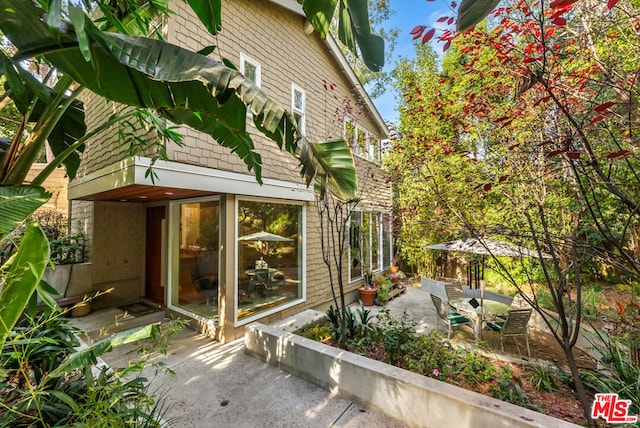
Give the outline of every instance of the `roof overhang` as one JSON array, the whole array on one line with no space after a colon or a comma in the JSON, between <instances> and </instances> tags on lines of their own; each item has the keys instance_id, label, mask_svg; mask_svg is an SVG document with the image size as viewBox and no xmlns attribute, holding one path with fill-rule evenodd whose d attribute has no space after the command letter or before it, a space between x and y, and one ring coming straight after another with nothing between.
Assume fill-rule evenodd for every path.
<instances>
[{"instance_id":1,"label":"roof overhang","mask_svg":"<svg viewBox=\"0 0 640 428\"><path fill-rule=\"evenodd\" d=\"M315 196L313 190L303 184L265 178L261 186L252 175L243 174L169 161L156 161L152 169L155 176L154 180L148 172L152 160L144 157L130 157L72 181L68 188L68 199L73 200L113 200L117 201L175 199L225 193L250 196L260 196L292 200L313 201Z\"/></svg>"},{"instance_id":2,"label":"roof overhang","mask_svg":"<svg viewBox=\"0 0 640 428\"><path fill-rule=\"evenodd\" d=\"M369 109L383 134L381 138L389 138L389 132L386 124L370 97L357 77L354 71L341 50L337 42L330 32L324 41L333 57L338 63L361 98ZM271 2L300 15L306 18L303 8L296 0L271 0Z\"/></svg>"}]
</instances>

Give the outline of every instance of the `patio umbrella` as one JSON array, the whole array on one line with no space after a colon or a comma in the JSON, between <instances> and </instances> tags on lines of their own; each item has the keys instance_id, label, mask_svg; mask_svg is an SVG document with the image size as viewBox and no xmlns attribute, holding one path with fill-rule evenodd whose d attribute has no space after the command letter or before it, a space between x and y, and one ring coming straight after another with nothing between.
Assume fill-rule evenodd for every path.
<instances>
[{"instance_id":1,"label":"patio umbrella","mask_svg":"<svg viewBox=\"0 0 640 428\"><path fill-rule=\"evenodd\" d=\"M275 248L270 248L269 243L284 242L293 241L292 239L264 231L262 231L242 236L238 238L239 241L252 242L254 241L258 243L253 246L262 254L261 261L262 264L263 257L268 257Z\"/></svg>"},{"instance_id":2,"label":"patio umbrella","mask_svg":"<svg viewBox=\"0 0 640 428\"><path fill-rule=\"evenodd\" d=\"M243 241L254 241L275 242L279 242L292 241L292 239L278 235L263 231L258 232L243 236L238 238L238 240Z\"/></svg>"},{"instance_id":3,"label":"patio umbrella","mask_svg":"<svg viewBox=\"0 0 640 428\"><path fill-rule=\"evenodd\" d=\"M539 258L538 252L516 245L505 242L487 238L465 238L457 240L450 241L423 247L429 249L463 252L482 255L482 263L469 263L467 270L467 281L470 288L475 281L476 288L480 288L480 280L483 280L484 274L484 255ZM542 258L551 258L550 254L542 253Z\"/></svg>"},{"instance_id":4,"label":"patio umbrella","mask_svg":"<svg viewBox=\"0 0 640 428\"><path fill-rule=\"evenodd\" d=\"M532 250L513 244L486 238L465 238L427 246L424 248L439 250L464 252L483 255L505 256L514 257L526 257L539 258L538 253ZM551 256L542 252L542 258L551 258Z\"/></svg>"}]
</instances>

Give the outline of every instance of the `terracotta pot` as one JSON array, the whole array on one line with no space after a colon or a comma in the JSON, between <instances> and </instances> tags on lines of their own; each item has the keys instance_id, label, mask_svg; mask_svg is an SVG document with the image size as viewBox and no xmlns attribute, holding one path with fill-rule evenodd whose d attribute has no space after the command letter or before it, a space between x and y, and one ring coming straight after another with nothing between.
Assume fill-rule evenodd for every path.
<instances>
[{"instance_id":1,"label":"terracotta pot","mask_svg":"<svg viewBox=\"0 0 640 428\"><path fill-rule=\"evenodd\" d=\"M399 273L399 267L397 266L390 266L389 269L389 273L390 273L389 277L392 282L393 283L397 283L399 280L399 276L398 271Z\"/></svg>"},{"instance_id":2,"label":"terracotta pot","mask_svg":"<svg viewBox=\"0 0 640 428\"><path fill-rule=\"evenodd\" d=\"M371 289L366 289L363 287L359 287L358 290L360 299L362 302L364 306L372 306L377 293L377 289L369 290Z\"/></svg>"}]
</instances>

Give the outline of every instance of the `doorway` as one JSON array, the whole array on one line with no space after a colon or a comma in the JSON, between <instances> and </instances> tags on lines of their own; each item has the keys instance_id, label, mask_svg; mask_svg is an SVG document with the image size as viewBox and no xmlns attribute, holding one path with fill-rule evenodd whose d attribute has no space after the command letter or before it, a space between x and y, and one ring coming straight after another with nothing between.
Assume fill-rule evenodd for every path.
<instances>
[{"instance_id":1,"label":"doorway","mask_svg":"<svg viewBox=\"0 0 640 428\"><path fill-rule=\"evenodd\" d=\"M162 206L147 207L146 212L146 236L145 279L145 298L155 303L165 305L165 295L162 281L163 263L163 246L165 229L166 209L163 205Z\"/></svg>"}]
</instances>

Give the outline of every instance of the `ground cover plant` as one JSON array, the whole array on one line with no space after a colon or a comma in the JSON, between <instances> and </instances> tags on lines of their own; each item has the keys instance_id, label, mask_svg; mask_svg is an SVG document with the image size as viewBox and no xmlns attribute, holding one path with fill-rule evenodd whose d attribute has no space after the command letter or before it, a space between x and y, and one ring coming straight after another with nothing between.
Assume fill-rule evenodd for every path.
<instances>
[{"instance_id":1,"label":"ground cover plant","mask_svg":"<svg viewBox=\"0 0 640 428\"><path fill-rule=\"evenodd\" d=\"M78 350L79 342L77 336L80 332L70 324L65 312L56 311L47 307L42 311L24 316L16 325L0 351L0 390L3 398L0 402L0 426L22 427L57 426L105 426L156 427L167 426L169 421L163 419L164 407L162 397L155 397L149 393L150 380L142 375L143 368L152 368L155 373L171 371L161 363L149 361L154 352L165 352L170 337L182 327L182 322L174 321L164 326L150 325L127 331L104 339L82 350ZM137 342L136 355L131 355L130 360L125 367L112 368L97 365L97 358L116 346L132 342Z\"/></svg>"},{"instance_id":2,"label":"ground cover plant","mask_svg":"<svg viewBox=\"0 0 640 428\"><path fill-rule=\"evenodd\" d=\"M346 341L339 337L341 330L336 323L335 311L332 307L327 314L327 318L301 328L297 333L311 339L427 376L467 389L581 425L587 425L580 402L576 399L575 386L571 374L562 363L562 350L550 355L549 364L517 364L488 357L487 348L462 346L464 341L448 341L435 331L425 335L416 335L414 322L405 314L400 317L394 317L384 308L374 318L370 311L361 305L360 309L347 308L348 329ZM628 387L639 383L633 381L640 373L640 368L632 364L627 353L620 350L619 343L613 339L602 342L600 354L612 356L603 362L611 375L581 367L581 372L590 400L596 392L617 392L622 396L635 402L639 399L637 387ZM638 409L633 407L630 414L638 414ZM555 340L549 338L551 344Z\"/></svg>"}]
</instances>

